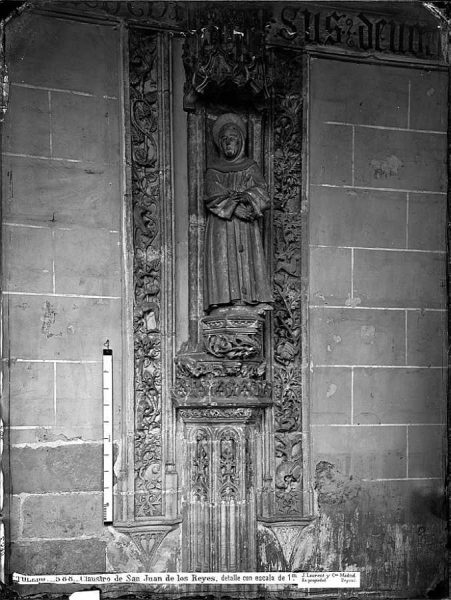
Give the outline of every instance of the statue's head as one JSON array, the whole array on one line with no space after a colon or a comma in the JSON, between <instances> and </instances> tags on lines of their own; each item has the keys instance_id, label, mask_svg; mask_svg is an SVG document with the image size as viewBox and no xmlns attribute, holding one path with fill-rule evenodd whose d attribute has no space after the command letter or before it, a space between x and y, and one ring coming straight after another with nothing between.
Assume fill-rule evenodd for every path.
<instances>
[{"instance_id":1,"label":"statue's head","mask_svg":"<svg viewBox=\"0 0 451 600\"><path fill-rule=\"evenodd\" d=\"M229 161L233 161L243 156L245 148L246 132L246 128L241 118L237 115L233 113L226 113L217 118L213 126L213 138L221 154Z\"/></svg>"}]
</instances>

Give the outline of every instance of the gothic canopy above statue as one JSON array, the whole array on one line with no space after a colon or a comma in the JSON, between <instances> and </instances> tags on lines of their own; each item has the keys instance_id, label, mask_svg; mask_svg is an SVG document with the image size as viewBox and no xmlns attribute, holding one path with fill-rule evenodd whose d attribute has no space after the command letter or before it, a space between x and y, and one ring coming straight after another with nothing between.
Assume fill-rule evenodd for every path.
<instances>
[{"instance_id":1,"label":"gothic canopy above statue","mask_svg":"<svg viewBox=\"0 0 451 600\"><path fill-rule=\"evenodd\" d=\"M250 101L257 108L262 109L269 98L270 84L265 52L265 27L268 17L262 9L248 11L234 4L226 6L209 6L194 16L194 26L186 38L184 60L187 79L184 102L186 110L192 110L197 99L201 97L214 97L219 94L239 92L240 96Z\"/></svg>"}]
</instances>

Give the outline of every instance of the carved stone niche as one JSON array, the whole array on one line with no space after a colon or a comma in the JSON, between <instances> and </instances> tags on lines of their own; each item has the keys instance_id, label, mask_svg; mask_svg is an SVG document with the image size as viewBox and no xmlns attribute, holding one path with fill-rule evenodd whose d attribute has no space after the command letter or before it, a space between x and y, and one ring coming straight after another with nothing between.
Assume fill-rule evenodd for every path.
<instances>
[{"instance_id":1,"label":"carved stone niche","mask_svg":"<svg viewBox=\"0 0 451 600\"><path fill-rule=\"evenodd\" d=\"M215 404L236 406L267 405L271 404L272 387L266 372L267 338L265 334L272 305L272 294L263 246L265 234L264 212L271 204L265 181L258 165L262 155L262 116L251 110L244 112L242 104L239 111L215 106L207 108L200 106L195 115L191 115L190 139L192 163L189 169L190 174L197 182L190 199L190 221L206 223L206 227L190 229L190 339L176 358L176 381L173 390L173 398L177 406ZM229 165L218 147L219 130L227 129L227 122L232 119L232 132L242 132L240 156ZM240 220L233 211L240 202L248 204L253 213L250 221Z\"/></svg>"},{"instance_id":2,"label":"carved stone niche","mask_svg":"<svg viewBox=\"0 0 451 600\"><path fill-rule=\"evenodd\" d=\"M272 425L272 384L268 365L269 330L273 300L269 261L267 231L271 213L271 199L263 173L264 115L257 110L252 98L250 81L231 77L230 56L222 45L225 40L213 36L210 41L215 45L207 71L203 62L207 60L204 46L199 47L199 37L187 40L185 51L185 66L189 57L187 89L195 90L188 122L189 223L189 340L176 357L176 377L172 395L177 414L177 427L184 453L180 457L179 472L183 474L183 569L193 571L254 571L257 559L256 544L257 524L260 514L269 515L273 492ZM197 87L202 73L207 74L205 85Z\"/></svg>"}]
</instances>

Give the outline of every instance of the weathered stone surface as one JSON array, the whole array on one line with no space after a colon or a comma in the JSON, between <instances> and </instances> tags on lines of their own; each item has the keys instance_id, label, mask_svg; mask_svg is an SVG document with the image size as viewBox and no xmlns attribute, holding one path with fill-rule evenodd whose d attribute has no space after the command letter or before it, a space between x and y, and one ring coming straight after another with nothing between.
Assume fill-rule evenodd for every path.
<instances>
[{"instance_id":1,"label":"weathered stone surface","mask_svg":"<svg viewBox=\"0 0 451 600\"><path fill-rule=\"evenodd\" d=\"M442 192L446 191L446 136L439 134L418 133L407 131L397 131L357 128L355 134L355 185L383 188L405 189L415 191L431 191Z\"/></svg>"},{"instance_id":2,"label":"weathered stone surface","mask_svg":"<svg viewBox=\"0 0 451 600\"><path fill-rule=\"evenodd\" d=\"M448 109L447 105L448 79L446 72L429 70L431 71L422 71L415 77L411 77L410 121L410 127L414 129L436 130L446 132L447 130Z\"/></svg>"},{"instance_id":3,"label":"weathered stone surface","mask_svg":"<svg viewBox=\"0 0 451 600\"><path fill-rule=\"evenodd\" d=\"M433 253L422 253L369 250L354 250L354 296L360 298L362 305L373 306L425 308L443 308L446 303L445 290L446 264L444 255Z\"/></svg>"},{"instance_id":4,"label":"weathered stone surface","mask_svg":"<svg viewBox=\"0 0 451 600\"><path fill-rule=\"evenodd\" d=\"M139 572L145 569L144 567L142 554L129 535L119 532L113 527L108 529L108 539L106 547L106 562L108 570L114 572Z\"/></svg>"},{"instance_id":5,"label":"weathered stone surface","mask_svg":"<svg viewBox=\"0 0 451 600\"><path fill-rule=\"evenodd\" d=\"M98 364L58 364L56 370L56 424L67 429L74 427L100 424L102 420L102 396L99 392L102 388L102 370Z\"/></svg>"},{"instance_id":6,"label":"weathered stone surface","mask_svg":"<svg viewBox=\"0 0 451 600\"><path fill-rule=\"evenodd\" d=\"M6 115L3 131L3 152L29 154L50 157L50 122L48 92L43 90L11 86L9 108Z\"/></svg>"},{"instance_id":7,"label":"weathered stone surface","mask_svg":"<svg viewBox=\"0 0 451 600\"><path fill-rule=\"evenodd\" d=\"M99 444L78 443L61 445L56 447L26 447L12 448L10 454L10 467L12 488L16 494L25 493L46 493L62 491L100 491L102 484L102 448Z\"/></svg>"},{"instance_id":8,"label":"weathered stone surface","mask_svg":"<svg viewBox=\"0 0 451 600\"><path fill-rule=\"evenodd\" d=\"M354 423L437 423L442 421L444 414L444 402L446 395L446 378L443 372L437 369L430 370L418 369L368 369L354 368Z\"/></svg>"},{"instance_id":9,"label":"weathered stone surface","mask_svg":"<svg viewBox=\"0 0 451 600\"><path fill-rule=\"evenodd\" d=\"M375 310L311 308L311 334L311 349L314 365L342 364L347 365L395 365L404 364L405 352L404 315L403 311L391 311Z\"/></svg>"},{"instance_id":10,"label":"weathered stone surface","mask_svg":"<svg viewBox=\"0 0 451 600\"><path fill-rule=\"evenodd\" d=\"M88 225L87 215L89 215L89 227L102 227L118 230L120 226L120 206L119 175L114 168L107 166L88 166L81 164L61 161L5 156L3 160L3 215L6 220L21 223L52 223L65 226L72 224Z\"/></svg>"},{"instance_id":11,"label":"weathered stone surface","mask_svg":"<svg viewBox=\"0 0 451 600\"><path fill-rule=\"evenodd\" d=\"M325 368L314 368L311 381L311 424L351 423L351 369L345 369L323 367Z\"/></svg>"},{"instance_id":12,"label":"weathered stone surface","mask_svg":"<svg viewBox=\"0 0 451 600\"><path fill-rule=\"evenodd\" d=\"M182 570L181 557L181 528L177 527L166 535L161 544L155 557L154 570L157 572L174 572Z\"/></svg>"},{"instance_id":13,"label":"weathered stone surface","mask_svg":"<svg viewBox=\"0 0 451 600\"><path fill-rule=\"evenodd\" d=\"M408 238L408 247L415 249L432 250L445 252L446 248L446 196L442 195L410 194L409 203Z\"/></svg>"},{"instance_id":14,"label":"weathered stone surface","mask_svg":"<svg viewBox=\"0 0 451 600\"><path fill-rule=\"evenodd\" d=\"M375 66L371 64L331 61L319 58L311 58L311 84L312 110L316 117L326 121L337 121L351 123L397 127L406 127L408 119L408 100L409 82L411 75L410 70L382 65Z\"/></svg>"},{"instance_id":15,"label":"weathered stone surface","mask_svg":"<svg viewBox=\"0 0 451 600\"><path fill-rule=\"evenodd\" d=\"M53 379L53 365L46 363L14 363L10 365L9 382L9 423L13 426L25 426L50 425L54 424Z\"/></svg>"},{"instance_id":16,"label":"weathered stone surface","mask_svg":"<svg viewBox=\"0 0 451 600\"><path fill-rule=\"evenodd\" d=\"M447 345L446 322L446 312L418 311L409 311L407 317L407 364L411 365L428 366L445 366L447 362Z\"/></svg>"},{"instance_id":17,"label":"weathered stone surface","mask_svg":"<svg viewBox=\"0 0 451 600\"><path fill-rule=\"evenodd\" d=\"M351 427L336 427L315 428L313 439L313 463L324 460L332 462L345 474L367 479L390 478L406 477L407 453L407 438L406 427L398 426L386 427L382 426L374 427L359 426Z\"/></svg>"},{"instance_id":18,"label":"weathered stone surface","mask_svg":"<svg viewBox=\"0 0 451 600\"><path fill-rule=\"evenodd\" d=\"M431 477L444 478L446 471L445 467L446 445L446 429L445 424L441 425L421 425L413 427L409 427L409 435L408 442L409 454L408 469L410 477Z\"/></svg>"},{"instance_id":19,"label":"weathered stone surface","mask_svg":"<svg viewBox=\"0 0 451 600\"><path fill-rule=\"evenodd\" d=\"M53 442L77 442L81 441L92 442L101 442L103 439L103 432L102 421L94 424L85 426L71 426L66 424L55 426L51 426L47 425L38 427L35 426L24 429L14 429L10 431L10 438L11 444L27 444Z\"/></svg>"},{"instance_id":20,"label":"weathered stone surface","mask_svg":"<svg viewBox=\"0 0 451 600\"><path fill-rule=\"evenodd\" d=\"M75 494L62 495L42 494L25 497L22 503L22 513L23 523L22 538L72 538L90 535L101 535L103 528L103 498L102 494L79 493Z\"/></svg>"},{"instance_id":21,"label":"weathered stone surface","mask_svg":"<svg viewBox=\"0 0 451 600\"><path fill-rule=\"evenodd\" d=\"M11 570L26 574L60 574L105 572L105 544L102 540L95 539L73 540L35 541L27 543L11 543Z\"/></svg>"},{"instance_id":22,"label":"weathered stone surface","mask_svg":"<svg viewBox=\"0 0 451 600\"><path fill-rule=\"evenodd\" d=\"M3 269L6 291L52 292L52 240L50 228L36 228L4 226L3 231Z\"/></svg>"},{"instance_id":23,"label":"weathered stone surface","mask_svg":"<svg viewBox=\"0 0 451 600\"><path fill-rule=\"evenodd\" d=\"M407 197L405 193L389 192L374 190L369 191L311 186L310 191L310 243L337 246L353 246L387 248L404 248L406 243L406 207Z\"/></svg>"},{"instance_id":24,"label":"weathered stone surface","mask_svg":"<svg viewBox=\"0 0 451 600\"><path fill-rule=\"evenodd\" d=\"M319 247L310 249L310 302L313 304L319 304L344 305L346 301L351 294L351 270L352 262L350 249L330 248Z\"/></svg>"},{"instance_id":25,"label":"weathered stone surface","mask_svg":"<svg viewBox=\"0 0 451 600\"><path fill-rule=\"evenodd\" d=\"M151 552L146 551L145 547L135 541L139 534L136 534L134 538L133 532L120 532L113 528L108 528L108 540L106 552L107 558L107 568L114 572L138 572L143 571L166 572L175 572L181 570L181 532L180 527L176 527L170 531L157 544L155 550L150 542Z\"/></svg>"},{"instance_id":26,"label":"weathered stone surface","mask_svg":"<svg viewBox=\"0 0 451 600\"><path fill-rule=\"evenodd\" d=\"M293 570L336 570L355 569L361 571L361 589L379 591L385 589L413 598L421 596L444 583L446 588L445 533L445 509L442 484L430 481L409 481L363 482L345 475L331 462L321 462L316 465L316 488L318 500L318 517L300 536L293 562Z\"/></svg>"},{"instance_id":27,"label":"weathered stone surface","mask_svg":"<svg viewBox=\"0 0 451 600\"><path fill-rule=\"evenodd\" d=\"M22 528L21 517L21 497L11 494L8 499L8 511L5 520L6 525L9 525L9 536L11 541L14 541L21 537Z\"/></svg>"},{"instance_id":28,"label":"weathered stone surface","mask_svg":"<svg viewBox=\"0 0 451 600\"><path fill-rule=\"evenodd\" d=\"M282 571L287 570L287 566L282 547L277 537L272 529L259 523L257 533L257 551L258 571Z\"/></svg>"},{"instance_id":29,"label":"weathered stone surface","mask_svg":"<svg viewBox=\"0 0 451 600\"><path fill-rule=\"evenodd\" d=\"M27 13L8 24L7 43L7 60L12 81L103 95L118 96L118 71L120 55L117 49L119 41L118 26L103 26L96 24L72 22L68 20L57 20L57 26L53 17Z\"/></svg>"},{"instance_id":30,"label":"weathered stone surface","mask_svg":"<svg viewBox=\"0 0 451 600\"><path fill-rule=\"evenodd\" d=\"M118 100L104 99L54 92L52 96L52 117L53 157L74 159L86 162L94 162L98 164L110 164L119 162L119 131ZM71 117L69 121L67 117L69 113Z\"/></svg>"},{"instance_id":31,"label":"weathered stone surface","mask_svg":"<svg viewBox=\"0 0 451 600\"><path fill-rule=\"evenodd\" d=\"M101 361L103 344L109 338L111 347L119 350L121 346L121 334L116 325L120 322L121 306L120 300L53 297L47 298L30 296L8 296L10 321L9 328L10 352L12 357L30 358L96 360ZM28 332L26 337L22 335L23 330Z\"/></svg>"},{"instance_id":32,"label":"weathered stone surface","mask_svg":"<svg viewBox=\"0 0 451 600\"><path fill-rule=\"evenodd\" d=\"M312 126L315 132L315 141L310 147L310 180L312 184L350 185L352 182L352 128L347 126L328 125L320 122L315 122Z\"/></svg>"},{"instance_id":33,"label":"weathered stone surface","mask_svg":"<svg viewBox=\"0 0 451 600\"><path fill-rule=\"evenodd\" d=\"M101 230L93 231L92 229L76 228L72 230L56 230L55 235L55 280L57 293L65 293L110 296L121 296L120 249L119 234ZM84 252L79 252L82 247Z\"/></svg>"}]
</instances>

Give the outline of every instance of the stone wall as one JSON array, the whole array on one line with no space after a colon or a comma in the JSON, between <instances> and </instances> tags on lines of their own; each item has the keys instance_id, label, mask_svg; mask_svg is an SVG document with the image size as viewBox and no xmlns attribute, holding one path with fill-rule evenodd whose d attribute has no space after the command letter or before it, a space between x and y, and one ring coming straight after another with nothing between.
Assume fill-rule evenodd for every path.
<instances>
[{"instance_id":1,"label":"stone wall","mask_svg":"<svg viewBox=\"0 0 451 600\"><path fill-rule=\"evenodd\" d=\"M309 177L311 397L305 401L310 409L315 516L293 545L291 569L361 569L363 589L408 594L440 593L445 574L444 470L446 407L445 269L447 74L441 71L312 57L310 77ZM3 416L9 427L10 450L7 461L9 570L26 573L103 572L120 564L125 571L146 568L135 545L104 527L102 509L102 348L107 338L114 351L115 397L120 407L124 378L121 373L122 325L129 316L123 306L122 214L123 196L121 48L119 30L114 24L79 21L27 13L7 25L7 59L11 81L11 99L3 134L3 285L4 345ZM161 548L155 569L165 569L171 560L169 549ZM109 563L104 556L109 542Z\"/></svg>"},{"instance_id":2,"label":"stone wall","mask_svg":"<svg viewBox=\"0 0 451 600\"><path fill-rule=\"evenodd\" d=\"M88 572L105 570L105 544L103 539L102 456L102 348L107 338L114 352L115 392L121 397L121 234L120 89L119 78L120 50L118 29L112 26L84 23L26 13L6 26L7 60L11 84L10 104L3 130L3 273L4 355L10 368L5 370L3 410L5 420L10 426L9 486L10 498L10 568L19 572Z\"/></svg>"},{"instance_id":3,"label":"stone wall","mask_svg":"<svg viewBox=\"0 0 451 600\"><path fill-rule=\"evenodd\" d=\"M319 504L323 541L318 544L316 558L322 566L341 568L353 565L364 570L363 587L423 591L435 587L444 575L444 467L446 423L446 225L447 72L312 58L310 100L310 330L312 373L311 411L313 454ZM346 542L342 546L335 537L342 527Z\"/></svg>"}]
</instances>

